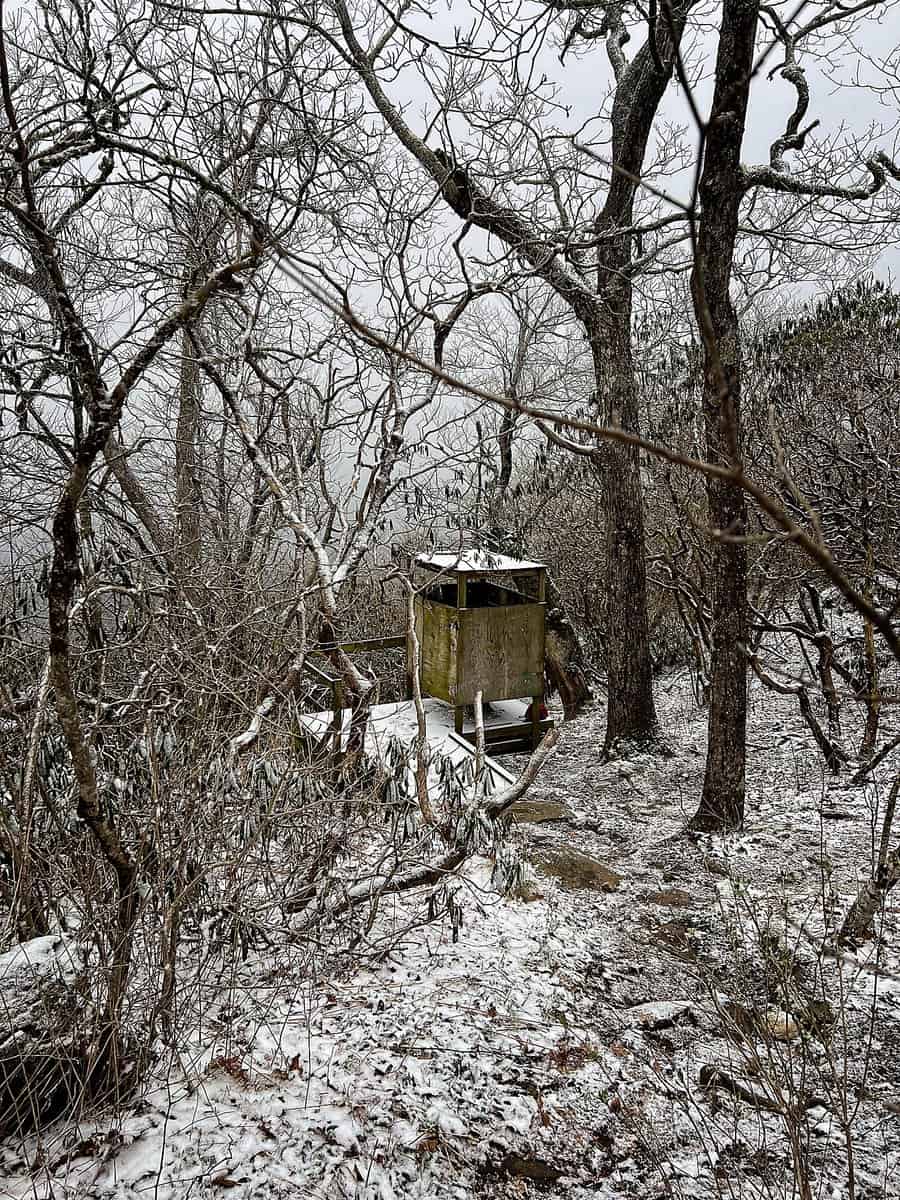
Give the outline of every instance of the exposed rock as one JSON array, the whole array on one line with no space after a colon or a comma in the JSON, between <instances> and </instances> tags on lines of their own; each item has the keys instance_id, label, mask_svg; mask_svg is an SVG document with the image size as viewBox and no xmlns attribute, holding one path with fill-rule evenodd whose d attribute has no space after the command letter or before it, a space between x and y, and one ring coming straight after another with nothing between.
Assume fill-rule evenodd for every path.
<instances>
[{"instance_id":1,"label":"exposed rock","mask_svg":"<svg viewBox=\"0 0 900 1200\"><path fill-rule=\"evenodd\" d=\"M517 824L526 823L540 823L572 820L573 813L565 806L555 801L526 800L519 802L512 807L510 811L513 822Z\"/></svg>"},{"instance_id":2,"label":"exposed rock","mask_svg":"<svg viewBox=\"0 0 900 1200\"><path fill-rule=\"evenodd\" d=\"M724 1001L719 1008L725 1020L725 1035L738 1039L769 1041L790 1041L800 1036L801 1026L798 1020L790 1013L780 1008L770 1007L766 1009L741 1004L731 1001Z\"/></svg>"},{"instance_id":3,"label":"exposed rock","mask_svg":"<svg viewBox=\"0 0 900 1200\"><path fill-rule=\"evenodd\" d=\"M622 876L597 860L580 852L567 847L541 848L536 857L536 868L543 874L556 879L565 890L580 890L611 891L617 889L622 881Z\"/></svg>"},{"instance_id":4,"label":"exposed rock","mask_svg":"<svg viewBox=\"0 0 900 1200\"><path fill-rule=\"evenodd\" d=\"M694 1003L689 1000L669 1000L644 1003L632 1007L629 1012L632 1023L639 1028L650 1030L660 1030L672 1027L682 1019L687 1018L694 1021Z\"/></svg>"},{"instance_id":5,"label":"exposed rock","mask_svg":"<svg viewBox=\"0 0 900 1200\"><path fill-rule=\"evenodd\" d=\"M532 1156L527 1158L510 1152L499 1165L499 1170L506 1174L529 1180L539 1186L554 1184L564 1175L564 1171L537 1157Z\"/></svg>"},{"instance_id":6,"label":"exposed rock","mask_svg":"<svg viewBox=\"0 0 900 1200\"><path fill-rule=\"evenodd\" d=\"M800 1026L798 1022L791 1014L784 1010L775 1008L769 1008L766 1013L763 1028L771 1037L778 1041L790 1041L800 1036Z\"/></svg>"},{"instance_id":7,"label":"exposed rock","mask_svg":"<svg viewBox=\"0 0 900 1200\"><path fill-rule=\"evenodd\" d=\"M681 961L692 963L697 961L696 930L691 921L686 918L674 919L657 924L653 918L645 917L645 922L652 929L648 935L650 941Z\"/></svg>"}]
</instances>

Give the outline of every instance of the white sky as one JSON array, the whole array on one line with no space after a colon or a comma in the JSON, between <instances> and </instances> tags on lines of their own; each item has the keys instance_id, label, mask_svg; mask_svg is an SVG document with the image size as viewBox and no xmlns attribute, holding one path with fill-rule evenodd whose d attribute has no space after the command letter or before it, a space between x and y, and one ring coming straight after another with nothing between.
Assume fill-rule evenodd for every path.
<instances>
[{"instance_id":1,"label":"white sky","mask_svg":"<svg viewBox=\"0 0 900 1200\"><path fill-rule=\"evenodd\" d=\"M866 13L848 36L831 31L826 42L809 43L809 52L799 58L806 71L811 94L810 108L803 125L817 118L821 125L810 135L807 145L811 162L832 143L865 142L870 150L881 149L900 163L898 120L900 99L900 7L886 3L874 14ZM539 68L557 88L558 99L571 108L570 128L574 131L598 112L613 78L602 41L595 41L579 55L568 54L563 65L549 46L538 58ZM755 79L751 95L743 158L749 164L768 162L770 143L784 131L785 123L795 104L795 90L776 73L770 81L769 72L784 60L776 47ZM720 5L699 6L691 20L704 22L704 29L697 37L691 61L700 67L701 76L695 90L697 106L704 117L709 107ZM446 0L446 6L435 6L430 19L408 17L410 22L436 40L452 43L455 29L467 29L472 9L467 0ZM690 143L696 142L693 118L683 92L673 81L660 110L657 126L667 122L687 128ZM414 75L408 75L388 89L395 101L427 104L424 88ZM900 275L900 249L888 244L878 258L879 275ZM862 160L841 183L858 186L870 180ZM626 57L634 54L644 41L644 30L636 26L633 40L625 46ZM799 20L809 20L823 9L822 3L807 3ZM689 171L666 185L686 195ZM775 5L784 18L798 10L795 2ZM529 2L517 10L520 16L539 11L539 6ZM884 242L900 233L900 224L884 232ZM787 156L795 171L802 169L798 155ZM760 32L760 50L769 43L764 31ZM895 184L894 195L900 211L900 189Z\"/></svg>"}]
</instances>

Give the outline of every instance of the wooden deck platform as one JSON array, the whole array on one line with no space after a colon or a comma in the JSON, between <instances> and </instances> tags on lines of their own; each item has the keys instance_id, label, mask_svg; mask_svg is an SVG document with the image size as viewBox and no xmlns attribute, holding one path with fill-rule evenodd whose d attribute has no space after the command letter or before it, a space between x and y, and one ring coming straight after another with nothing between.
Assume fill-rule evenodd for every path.
<instances>
[{"instance_id":1,"label":"wooden deck platform","mask_svg":"<svg viewBox=\"0 0 900 1200\"><path fill-rule=\"evenodd\" d=\"M511 730L521 737L521 731L531 733L532 725L524 720L528 701L508 700L494 702L485 706L484 721L485 725L487 792L513 783L513 775L491 756L492 749L503 753L509 742ZM426 698L423 702L425 712L427 741L432 748L458 765L468 760L475 760L474 731L471 721L466 723L462 736L454 732L454 710L445 703L433 698ZM370 709L365 742L366 753L379 757L389 739L396 739L411 747L417 732L415 709L412 700L395 703L375 705ZM314 739L321 740L330 735L337 741L338 731L334 711L327 710L313 714L300 714L299 723ZM340 746L345 747L350 725L350 708L341 709ZM549 729L550 721L543 721L540 727Z\"/></svg>"}]
</instances>

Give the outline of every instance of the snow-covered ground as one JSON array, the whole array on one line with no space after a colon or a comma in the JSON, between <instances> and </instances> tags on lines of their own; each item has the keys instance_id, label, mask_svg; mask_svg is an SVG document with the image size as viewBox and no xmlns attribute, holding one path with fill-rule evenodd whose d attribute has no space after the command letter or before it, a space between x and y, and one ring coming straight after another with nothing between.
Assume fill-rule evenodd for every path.
<instances>
[{"instance_id":1,"label":"snow-covered ground","mask_svg":"<svg viewBox=\"0 0 900 1200\"><path fill-rule=\"evenodd\" d=\"M367 1200L485 1197L805 1196L900 1197L900 912L890 896L878 944L836 959L819 953L826 925L840 919L870 867L877 806L885 801L890 761L865 788L828 777L793 700L754 687L751 708L749 797L745 829L735 837L690 839L680 834L698 799L704 763L705 714L695 709L687 676L675 673L660 681L659 709L673 757L638 754L601 766L603 704L563 727L560 746L530 793L511 836L534 866L517 898L498 896L487 860L471 862L460 885L464 922L455 935L448 919L407 929L416 901L410 896L385 901L357 961L268 949L234 965L227 979L199 999L177 1055L160 1061L144 1093L115 1115L58 1127L0 1154L0 1196L192 1199L215 1196ZM889 708L883 738L897 719Z\"/></svg>"}]
</instances>

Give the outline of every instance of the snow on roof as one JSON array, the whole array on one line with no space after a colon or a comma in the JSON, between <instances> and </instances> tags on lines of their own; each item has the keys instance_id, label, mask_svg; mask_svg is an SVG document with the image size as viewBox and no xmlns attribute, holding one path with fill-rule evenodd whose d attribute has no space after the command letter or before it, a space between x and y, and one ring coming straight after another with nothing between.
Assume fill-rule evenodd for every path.
<instances>
[{"instance_id":1,"label":"snow on roof","mask_svg":"<svg viewBox=\"0 0 900 1200\"><path fill-rule=\"evenodd\" d=\"M421 553L415 559L417 565L439 571L468 572L523 572L544 569L544 564L538 562L516 559L502 554L477 550L471 550L458 553Z\"/></svg>"}]
</instances>

